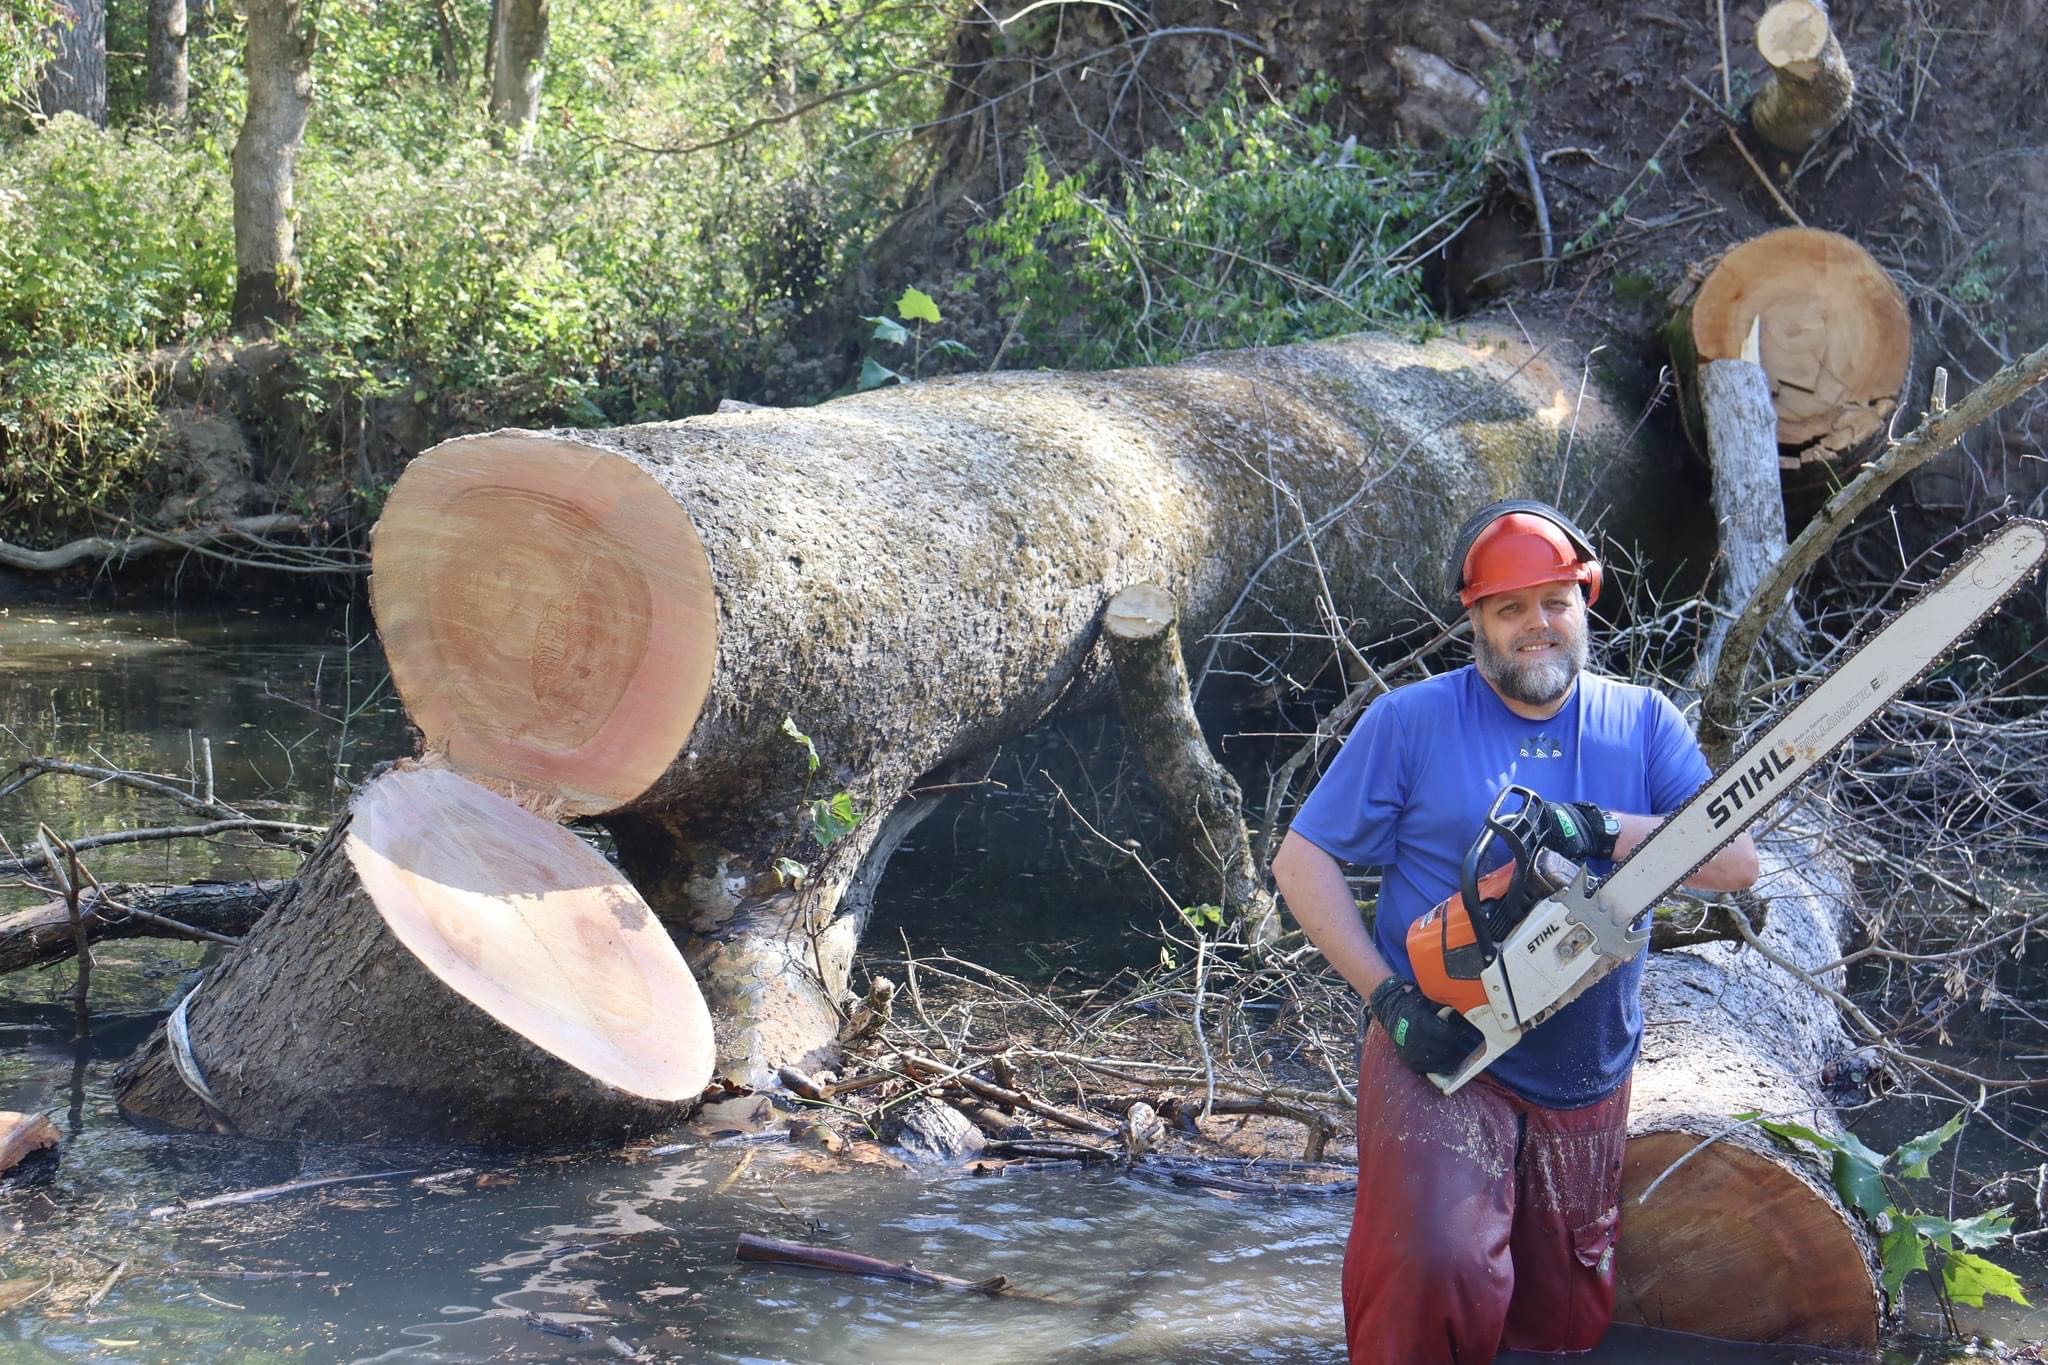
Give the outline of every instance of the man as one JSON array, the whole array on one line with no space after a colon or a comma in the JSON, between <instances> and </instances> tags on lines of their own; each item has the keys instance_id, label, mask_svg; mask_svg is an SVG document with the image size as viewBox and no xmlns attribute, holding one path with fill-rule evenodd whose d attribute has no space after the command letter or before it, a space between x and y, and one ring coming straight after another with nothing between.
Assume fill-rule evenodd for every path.
<instances>
[{"instance_id":1,"label":"man","mask_svg":"<svg viewBox=\"0 0 2048 1365\"><path fill-rule=\"evenodd\" d=\"M1613 972L1448 1097L1424 1073L1450 1070L1479 1044L1476 1029L1420 994L1404 948L1409 924L1457 890L1460 864L1497 792L1511 782L1539 792L1542 842L1603 875L1700 786L1711 772L1682 716L1660 693L1587 672L1587 606L1598 593L1601 572L1588 539L1554 507L1514 501L1486 507L1459 532L1449 583L1472 623L1475 664L1396 690L1369 708L1294 821L1272 867L1286 904L1316 946L1372 1008L1358 1084L1359 1184L1342 1283L1352 1362L1489 1361L1499 1349L1581 1353L1596 1345L1609 1325L1629 1082L1642 1031L1639 991L1645 956ZM1745 834L1694 874L1690 886L1738 890L1756 879L1756 853ZM1373 930L1364 928L1339 861L1383 870Z\"/></svg>"}]
</instances>

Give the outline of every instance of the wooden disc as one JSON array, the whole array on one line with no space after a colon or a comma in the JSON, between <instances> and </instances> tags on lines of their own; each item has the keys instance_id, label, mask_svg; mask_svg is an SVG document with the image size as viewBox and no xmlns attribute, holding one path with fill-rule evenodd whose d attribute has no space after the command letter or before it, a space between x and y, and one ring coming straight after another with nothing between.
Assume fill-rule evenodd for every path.
<instances>
[{"instance_id":1,"label":"wooden disc","mask_svg":"<svg viewBox=\"0 0 2048 1365\"><path fill-rule=\"evenodd\" d=\"M1700 1139L1686 1132L1660 1131L1631 1137L1626 1149L1617 1273L1616 1320L1729 1340L1823 1346L1876 1351L1879 1310L1862 1249L1835 1207L1792 1172L1740 1146L1722 1141L1695 1152ZM1642 1203L1639 1194L1681 1158L1689 1158Z\"/></svg>"},{"instance_id":2,"label":"wooden disc","mask_svg":"<svg viewBox=\"0 0 2048 1365\"><path fill-rule=\"evenodd\" d=\"M1165 588L1150 582L1128 586L1113 596L1105 611L1104 628L1117 637L1134 640L1143 640L1155 638L1173 625L1176 618L1176 607L1172 594Z\"/></svg>"},{"instance_id":3,"label":"wooden disc","mask_svg":"<svg viewBox=\"0 0 2048 1365\"><path fill-rule=\"evenodd\" d=\"M1771 380L1780 447L1822 446L1828 452L1850 452L1880 432L1896 407L1911 355L1911 327L1901 292L1883 269L1856 242L1818 229L1786 228L1764 234L1730 250L1713 269L1694 300L1691 325L1699 362L1738 358L1753 323L1761 319L1760 360Z\"/></svg>"},{"instance_id":4,"label":"wooden disc","mask_svg":"<svg viewBox=\"0 0 2048 1365\"><path fill-rule=\"evenodd\" d=\"M716 652L716 603L707 556L688 516L653 478L624 456L531 433L509 431L445 442L414 459L393 488L373 535L371 601L396 688L426 745L453 768L559 796L567 814L600 814L632 801L664 772L687 740L709 688Z\"/></svg>"},{"instance_id":5,"label":"wooden disc","mask_svg":"<svg viewBox=\"0 0 2048 1365\"><path fill-rule=\"evenodd\" d=\"M1777 0L1759 20L1755 35L1756 43L1761 55L1775 68L1815 60L1824 50L1831 34L1826 11L1811 0Z\"/></svg>"},{"instance_id":6,"label":"wooden disc","mask_svg":"<svg viewBox=\"0 0 2048 1365\"><path fill-rule=\"evenodd\" d=\"M440 981L520 1036L610 1086L654 1100L687 1100L703 1092L714 1068L711 1021L693 976L671 939L625 877L574 834L449 771L401 767L367 785L354 802L346 849L353 868L392 933Z\"/></svg>"}]
</instances>

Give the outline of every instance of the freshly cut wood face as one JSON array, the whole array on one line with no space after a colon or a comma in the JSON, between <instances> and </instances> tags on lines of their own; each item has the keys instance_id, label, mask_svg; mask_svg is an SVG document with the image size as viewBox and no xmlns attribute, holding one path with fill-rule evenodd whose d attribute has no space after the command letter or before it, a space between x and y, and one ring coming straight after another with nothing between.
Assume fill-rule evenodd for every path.
<instances>
[{"instance_id":1,"label":"freshly cut wood face","mask_svg":"<svg viewBox=\"0 0 2048 1365\"><path fill-rule=\"evenodd\" d=\"M1785 1168L1730 1142L1718 1142L1697 1152L1698 1136L1669 1131L1632 1136L1626 1148L1617 1271L1616 1320L1730 1340L1876 1350L1879 1310L1864 1257L1837 1208ZM1644 1203L1641 1192L1681 1158L1686 1160Z\"/></svg>"},{"instance_id":2,"label":"freshly cut wood face","mask_svg":"<svg viewBox=\"0 0 2048 1365\"><path fill-rule=\"evenodd\" d=\"M391 933L441 982L532 1043L609 1085L646 1098L681 1101L702 1093L714 1068L711 1020L694 978L667 933L625 878L572 833L449 771L415 768L388 772L366 787L353 808L346 852Z\"/></svg>"},{"instance_id":3,"label":"freshly cut wood face","mask_svg":"<svg viewBox=\"0 0 2048 1365\"><path fill-rule=\"evenodd\" d=\"M1827 452L1846 452L1878 433L1895 409L1911 356L1911 329L1903 298L1894 282L1865 250L1845 237L1816 229L1786 228L1761 235L1728 251L1704 282L1693 305L1692 326L1699 362L1739 358L1752 325L1761 322L1760 362L1771 379L1780 447L1822 446Z\"/></svg>"},{"instance_id":4,"label":"freshly cut wood face","mask_svg":"<svg viewBox=\"0 0 2048 1365\"><path fill-rule=\"evenodd\" d=\"M590 446L508 431L444 443L414 460L394 487L373 537L371 599L396 686L427 747L454 769L558 796L566 814L597 814L625 805L655 781L685 745L708 690L716 652L716 606L707 558L691 520L657 482L629 460Z\"/></svg>"}]
</instances>

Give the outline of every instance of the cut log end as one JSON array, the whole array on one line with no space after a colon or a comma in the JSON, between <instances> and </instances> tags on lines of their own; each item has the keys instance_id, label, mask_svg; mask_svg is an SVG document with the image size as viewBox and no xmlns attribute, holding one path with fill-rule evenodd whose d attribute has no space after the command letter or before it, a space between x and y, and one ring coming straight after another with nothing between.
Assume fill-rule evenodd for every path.
<instances>
[{"instance_id":1,"label":"cut log end","mask_svg":"<svg viewBox=\"0 0 2048 1365\"><path fill-rule=\"evenodd\" d=\"M1690 330L1699 363L1739 358L1751 329L1760 325L1760 362L1770 378L1782 464L1791 469L1806 463L1830 464L1854 455L1882 432L1900 400L1913 348L1910 321L1899 288L1869 254L1848 238L1816 229L1788 228L1761 235L1730 250L1708 275L1691 307Z\"/></svg>"},{"instance_id":2,"label":"cut log end","mask_svg":"<svg viewBox=\"0 0 2048 1365\"><path fill-rule=\"evenodd\" d=\"M365 790L354 807L347 845L349 860L391 932L439 980L513 1031L599 1081L650 1100L681 1101L701 1094L714 1068L710 1020L695 980L673 943L623 876L577 836L450 772L406 768L388 774Z\"/></svg>"},{"instance_id":3,"label":"cut log end","mask_svg":"<svg viewBox=\"0 0 2048 1365\"><path fill-rule=\"evenodd\" d=\"M1812 0L1778 0L1764 14L1756 30L1757 48L1773 70L1750 107L1751 124L1765 141L1788 155L1799 155L1842 122L1850 110L1854 92L1854 74L1832 32L1824 6Z\"/></svg>"},{"instance_id":4,"label":"cut log end","mask_svg":"<svg viewBox=\"0 0 2048 1365\"><path fill-rule=\"evenodd\" d=\"M1156 639L1175 624L1176 610L1173 594L1158 585L1146 583L1129 586L1118 593L1110 600L1104 619L1104 628L1116 638L1135 641Z\"/></svg>"},{"instance_id":5,"label":"cut log end","mask_svg":"<svg viewBox=\"0 0 2048 1365\"><path fill-rule=\"evenodd\" d=\"M1825 11L1810 0L1780 0L1765 11L1756 29L1756 40L1759 51L1772 67L1781 68L1817 59L1827 47L1831 34Z\"/></svg>"},{"instance_id":6,"label":"cut log end","mask_svg":"<svg viewBox=\"0 0 2048 1365\"><path fill-rule=\"evenodd\" d=\"M1699 1138L1685 1132L1661 1131L1634 1136L1627 1145L1617 1271L1616 1320L1730 1340L1811 1345L1875 1352L1880 1309L1863 1250L1838 1208L1788 1168L1726 1140L1694 1153ZM1642 1192L1690 1152L1644 1202Z\"/></svg>"},{"instance_id":7,"label":"cut log end","mask_svg":"<svg viewBox=\"0 0 2048 1365\"><path fill-rule=\"evenodd\" d=\"M633 461L591 446L515 431L446 442L414 460L394 486L373 540L371 598L395 684L429 751L461 771L558 797L567 814L596 814L624 805L654 783L684 746L708 692L715 655L717 606L707 557L689 516Z\"/></svg>"}]
</instances>

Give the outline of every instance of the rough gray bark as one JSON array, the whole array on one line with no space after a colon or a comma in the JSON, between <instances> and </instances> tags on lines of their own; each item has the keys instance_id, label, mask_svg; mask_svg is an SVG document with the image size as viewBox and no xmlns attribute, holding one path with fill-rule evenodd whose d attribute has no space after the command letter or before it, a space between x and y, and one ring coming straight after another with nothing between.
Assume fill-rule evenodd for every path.
<instances>
[{"instance_id":1,"label":"rough gray bark","mask_svg":"<svg viewBox=\"0 0 2048 1365\"><path fill-rule=\"evenodd\" d=\"M1111 600L1105 616L1104 637L1116 671L1121 714L1174 830L1186 876L1182 905L1214 902L1232 919L1243 918L1253 940L1268 940L1278 934L1276 905L1251 851L1244 822L1242 788L1211 752L1195 718L1172 597L1155 585L1143 584L1124 589Z\"/></svg>"},{"instance_id":2,"label":"rough gray bark","mask_svg":"<svg viewBox=\"0 0 2048 1365\"><path fill-rule=\"evenodd\" d=\"M74 113L104 128L107 118L106 0L61 0L59 16L54 26L54 53L38 78L37 101L43 116L51 117L64 112Z\"/></svg>"},{"instance_id":3,"label":"rough gray bark","mask_svg":"<svg viewBox=\"0 0 2048 1365\"><path fill-rule=\"evenodd\" d=\"M522 155L530 151L538 123L549 31L549 0L496 0L492 13L490 85L489 109L494 120L510 133L510 139Z\"/></svg>"},{"instance_id":4,"label":"rough gray bark","mask_svg":"<svg viewBox=\"0 0 2048 1365\"><path fill-rule=\"evenodd\" d=\"M183 124L188 113L189 71L187 51L188 19L186 0L149 0L146 103L163 113L174 124Z\"/></svg>"},{"instance_id":5,"label":"rough gray bark","mask_svg":"<svg viewBox=\"0 0 2048 1365\"><path fill-rule=\"evenodd\" d=\"M1652 955L1642 994L1646 1034L1634 1081L1618 1263L1617 1320L1736 1340L1796 1343L1875 1351L1880 1311L1873 1241L1854 1214L1841 1204L1821 1167L1733 1117L1749 1110L1835 1134L1842 1127L1820 1081L1829 1064L1853 1050L1835 1008L1826 998L1741 945L1715 944ZM1843 921L1852 896L1847 876L1809 842L1769 839L1760 849L1765 869L1756 889L1769 903L1769 918L1759 940L1805 969L1821 969L1839 960ZM1836 968L1823 978L1839 988L1842 973Z\"/></svg>"},{"instance_id":6,"label":"rough gray bark","mask_svg":"<svg viewBox=\"0 0 2048 1365\"><path fill-rule=\"evenodd\" d=\"M316 39L311 14L302 0L248 0L245 32L248 91L245 117L234 148L232 172L237 281L231 316L238 327L262 327L296 317L299 269L295 257L294 170L313 96L311 61Z\"/></svg>"},{"instance_id":7,"label":"rough gray bark","mask_svg":"<svg viewBox=\"0 0 2048 1365\"><path fill-rule=\"evenodd\" d=\"M1766 372L1751 359L1707 361L1699 370L1700 402L1709 445L1715 517L1721 541L1714 617L1699 657L1698 677L1709 678L1733 620L1786 549L1786 526L1776 434L1777 418ZM1803 629L1795 607L1788 603L1783 614L1773 619L1776 630L1798 635Z\"/></svg>"},{"instance_id":8,"label":"rough gray bark","mask_svg":"<svg viewBox=\"0 0 2048 1365\"><path fill-rule=\"evenodd\" d=\"M1474 506L1513 492L1641 516L1662 484L1625 444L1626 425L1592 398L1574 414L1578 359L1467 325L1465 342L1372 336L1208 357L1172 367L1096 374L1006 374L940 379L797 410L753 409L608 432L502 433L446 443L418 458L399 479L373 545L373 591L400 693L418 718L422 691L446 687L447 670L422 640L394 641L389 606L407 536L447 536L448 522L407 509L449 471L469 466L494 479L521 459L587 469L626 460L685 511L708 562L718 626L715 670L689 741L636 799L595 810L616 835L623 867L677 937L712 1006L723 1074L771 1083L775 1067L825 1065L865 913L846 893L870 865L883 817L918 789L1063 709L1106 699L1107 666L1095 646L1105 598L1132 581L1169 587L1180 603L1187 638L1198 640L1236 611L1234 629L1262 629L1281 618L1313 631L1322 581L1295 544L1299 523L1288 499L1325 522L1317 533L1317 563L1362 636L1414 613L1407 584L1432 579L1458 523ZM590 609L531 590L531 575L519 566L574 560L583 542L537 524L516 548L499 531L450 561L472 579L501 571L527 581L499 635L550 641ZM845 789L858 802L858 826L822 853L808 841L803 803ZM461 719L462 696L442 696L450 725L507 728L503 714ZM803 750L782 732L786 717L813 737L824 768L806 772ZM809 864L796 885L776 869L785 857ZM683 553L683 546L646 546L646 557Z\"/></svg>"},{"instance_id":9,"label":"rough gray bark","mask_svg":"<svg viewBox=\"0 0 2048 1365\"><path fill-rule=\"evenodd\" d=\"M394 936L360 882L345 847L351 820L343 818L302 867L290 890L235 951L209 973L185 1010L193 1058L228 1122L243 1135L274 1138L313 1136L362 1141L404 1139L564 1146L623 1138L680 1121L688 1105L648 1100L600 1083L526 1040L441 984ZM206 1128L214 1121L173 1065L161 1027L122 1067L116 1077L117 1097L127 1113L186 1128Z\"/></svg>"}]
</instances>

